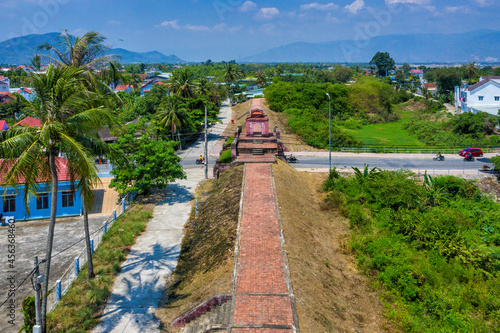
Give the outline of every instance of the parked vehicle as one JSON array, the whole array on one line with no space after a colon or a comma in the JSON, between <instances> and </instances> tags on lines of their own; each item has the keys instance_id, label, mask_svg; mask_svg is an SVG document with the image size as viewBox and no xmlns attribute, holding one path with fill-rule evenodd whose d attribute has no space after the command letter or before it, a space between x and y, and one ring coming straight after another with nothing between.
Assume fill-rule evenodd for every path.
<instances>
[{"instance_id":1,"label":"parked vehicle","mask_svg":"<svg viewBox=\"0 0 500 333\"><path fill-rule=\"evenodd\" d=\"M481 149L479 148L474 148L468 147L470 148L466 148L460 151L459 155L465 157L466 154L470 152L474 157L482 157L483 155L483 153Z\"/></svg>"}]
</instances>

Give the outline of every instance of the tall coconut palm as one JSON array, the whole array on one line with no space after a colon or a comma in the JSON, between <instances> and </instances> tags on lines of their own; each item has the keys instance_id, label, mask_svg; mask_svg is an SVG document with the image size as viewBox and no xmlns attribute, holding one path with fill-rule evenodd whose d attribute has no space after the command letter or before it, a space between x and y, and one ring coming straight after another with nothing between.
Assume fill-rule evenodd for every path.
<instances>
[{"instance_id":1,"label":"tall coconut palm","mask_svg":"<svg viewBox=\"0 0 500 333\"><path fill-rule=\"evenodd\" d=\"M260 85L265 84L267 82L267 78L266 74L264 70L261 70L256 73L257 83Z\"/></svg>"},{"instance_id":2,"label":"tall coconut palm","mask_svg":"<svg viewBox=\"0 0 500 333\"><path fill-rule=\"evenodd\" d=\"M175 71L170 79L171 85L171 91L176 94L182 97L187 98L192 96L194 92L195 80L194 75L192 71L189 67L184 67Z\"/></svg>"},{"instance_id":3,"label":"tall coconut palm","mask_svg":"<svg viewBox=\"0 0 500 333\"><path fill-rule=\"evenodd\" d=\"M40 55L49 59L57 64L75 67L84 67L89 68L94 67L102 63L112 61L117 59L118 55L105 55L110 49L110 45L104 45L105 37L99 33L91 30L81 37L74 37L68 34L68 30L63 30L59 38L59 42L56 46L49 43L45 43L37 47L38 50L43 51L49 51L56 54L57 58L46 55Z\"/></svg>"},{"instance_id":4,"label":"tall coconut palm","mask_svg":"<svg viewBox=\"0 0 500 333\"><path fill-rule=\"evenodd\" d=\"M172 139L175 142L174 135L180 128L189 124L189 115L186 108L180 104L178 98L174 96L170 96L166 102L161 104L159 110L157 114L159 121L160 126L171 129Z\"/></svg>"},{"instance_id":5,"label":"tall coconut palm","mask_svg":"<svg viewBox=\"0 0 500 333\"><path fill-rule=\"evenodd\" d=\"M96 99L96 93L86 90L89 85L81 68L69 67L55 67L51 65L45 74L34 74L32 84L37 93L38 101L27 105L42 122L42 127L30 128L18 127L3 132L0 142L0 155L9 159L0 166L5 174L3 184L10 186L16 186L20 179L24 179L25 190L24 199L27 210L30 196L35 195L40 181L44 180L51 185L51 210L46 250L42 308L42 331L46 332L47 298L49 283L54 232L57 213L58 174L59 163L58 157L61 153L68 158L68 169L72 179L81 179L76 185L76 190L81 190L86 203L90 202L90 197L85 188L86 184L93 184L98 177L96 167L92 157L90 142L98 142L93 135L101 127L112 124L111 110L104 107L93 107L87 110L88 101Z\"/></svg>"},{"instance_id":6,"label":"tall coconut palm","mask_svg":"<svg viewBox=\"0 0 500 333\"><path fill-rule=\"evenodd\" d=\"M472 81L472 80L476 75L478 71L478 69L475 63L476 62L469 62L469 64L468 65L464 65L465 74L467 77L469 81L469 85Z\"/></svg>"},{"instance_id":7,"label":"tall coconut palm","mask_svg":"<svg viewBox=\"0 0 500 333\"><path fill-rule=\"evenodd\" d=\"M241 69L236 64L232 63L228 63L225 69L224 75L224 79L229 86L228 90L231 98L234 102L234 93L233 86L243 75L243 73Z\"/></svg>"}]
</instances>

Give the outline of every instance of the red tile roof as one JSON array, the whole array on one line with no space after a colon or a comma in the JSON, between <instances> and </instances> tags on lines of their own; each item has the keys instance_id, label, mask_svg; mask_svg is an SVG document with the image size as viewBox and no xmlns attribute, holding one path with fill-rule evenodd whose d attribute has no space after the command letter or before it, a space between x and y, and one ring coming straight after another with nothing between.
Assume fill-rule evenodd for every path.
<instances>
[{"instance_id":1,"label":"red tile roof","mask_svg":"<svg viewBox=\"0 0 500 333\"><path fill-rule=\"evenodd\" d=\"M436 83L425 83L422 85L428 89L436 89L437 85L436 87Z\"/></svg>"},{"instance_id":2,"label":"red tile roof","mask_svg":"<svg viewBox=\"0 0 500 333\"><path fill-rule=\"evenodd\" d=\"M39 120L35 118L28 116L14 125L13 127L18 126L36 127L40 127L42 126L42 122Z\"/></svg>"},{"instance_id":3,"label":"red tile roof","mask_svg":"<svg viewBox=\"0 0 500 333\"><path fill-rule=\"evenodd\" d=\"M12 93L8 92L0 92L0 100L1 104L7 103L10 102L15 99L14 95Z\"/></svg>"},{"instance_id":4,"label":"red tile roof","mask_svg":"<svg viewBox=\"0 0 500 333\"><path fill-rule=\"evenodd\" d=\"M0 131L2 130L6 130L10 128L5 120L0 120Z\"/></svg>"},{"instance_id":5,"label":"red tile roof","mask_svg":"<svg viewBox=\"0 0 500 333\"><path fill-rule=\"evenodd\" d=\"M58 181L70 181L71 179L70 174L68 168L68 159L60 157L56 157L56 164L58 176ZM5 170L7 170L11 167L15 160L8 160L0 159L0 184L4 183L3 182L3 178L5 174ZM36 178L37 182L42 183L51 181L51 178L38 177L40 178ZM18 180L18 184L24 184L26 178L22 177Z\"/></svg>"},{"instance_id":6,"label":"red tile roof","mask_svg":"<svg viewBox=\"0 0 500 333\"><path fill-rule=\"evenodd\" d=\"M423 71L419 69L413 69L409 71L411 72L409 73L414 74L423 74Z\"/></svg>"},{"instance_id":7,"label":"red tile roof","mask_svg":"<svg viewBox=\"0 0 500 333\"><path fill-rule=\"evenodd\" d=\"M130 85L117 85L114 90L117 91L124 91L128 89L128 88L132 88L132 86Z\"/></svg>"},{"instance_id":8,"label":"red tile roof","mask_svg":"<svg viewBox=\"0 0 500 333\"><path fill-rule=\"evenodd\" d=\"M25 90L23 91L29 94L33 93L32 92L30 89L26 88L22 88L20 89L16 92L21 93L22 91L20 90Z\"/></svg>"}]
</instances>

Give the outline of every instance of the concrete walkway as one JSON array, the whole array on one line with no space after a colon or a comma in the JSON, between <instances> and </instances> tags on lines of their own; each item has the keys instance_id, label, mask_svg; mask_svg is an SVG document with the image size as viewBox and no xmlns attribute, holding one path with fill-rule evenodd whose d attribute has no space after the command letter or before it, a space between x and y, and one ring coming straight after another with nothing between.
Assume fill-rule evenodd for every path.
<instances>
[{"instance_id":1,"label":"concrete walkway","mask_svg":"<svg viewBox=\"0 0 500 333\"><path fill-rule=\"evenodd\" d=\"M188 179L174 182L167 188L168 197L155 207L152 220L148 224L146 230L137 240L126 260L122 265L122 269L115 282L112 293L102 316L102 322L92 331L97 333L106 332L126 333L159 332L159 323L153 315L153 311L159 304L165 284L165 278L173 272L177 264L183 233L183 226L187 221L192 207L191 202L194 191L199 183L204 177L204 171L203 166L185 170ZM213 126L210 130L210 137L209 148L215 145L231 118L231 109L228 104L221 109L220 118L224 123ZM195 158L203 153L203 136L195 144L184 151L180 154L181 158L192 158L194 163Z\"/></svg>"}]
</instances>

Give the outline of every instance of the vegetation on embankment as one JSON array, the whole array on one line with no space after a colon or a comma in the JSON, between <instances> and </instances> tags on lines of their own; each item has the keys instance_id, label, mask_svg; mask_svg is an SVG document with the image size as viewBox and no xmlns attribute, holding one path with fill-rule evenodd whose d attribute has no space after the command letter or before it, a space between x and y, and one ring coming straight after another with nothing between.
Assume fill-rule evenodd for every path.
<instances>
[{"instance_id":1,"label":"vegetation on embankment","mask_svg":"<svg viewBox=\"0 0 500 333\"><path fill-rule=\"evenodd\" d=\"M415 175L407 171L380 171L367 169L356 171L354 176L342 177L334 169L323 186L329 193L325 201L325 205L349 218L352 231L351 245L360 266L373 281L375 288L386 291L383 297L388 317L402 330L409 332L500 332L500 205L482 194L473 182L452 176L426 177L424 182Z\"/></svg>"},{"instance_id":2,"label":"vegetation on embankment","mask_svg":"<svg viewBox=\"0 0 500 333\"><path fill-rule=\"evenodd\" d=\"M348 221L339 214L324 209L322 184L326 178L326 174L298 172L282 161L272 166L276 186L279 208L285 241L285 250L287 254L301 332L306 333L331 332L390 332L391 328L383 314L383 308L378 301L377 293L370 288L368 280L357 268L357 264L350 250L348 242L349 230Z\"/></svg>"},{"instance_id":3,"label":"vegetation on embankment","mask_svg":"<svg viewBox=\"0 0 500 333\"><path fill-rule=\"evenodd\" d=\"M234 254L243 176L243 165L221 173L219 180L209 180L199 186L195 194L198 201L198 215L197 219L194 205L189 222L186 226L179 259L173 278L168 281L163 304L157 312L163 326L169 327L173 319L189 310L215 294L230 293L232 285L232 276L234 261Z\"/></svg>"},{"instance_id":4,"label":"vegetation on embankment","mask_svg":"<svg viewBox=\"0 0 500 333\"><path fill-rule=\"evenodd\" d=\"M146 204L136 203L124 214L118 218L104 236L102 242L92 256L96 278L88 280L86 263L82 268L77 278L52 312L48 314L47 328L48 332L85 332L91 329L98 323L98 312L102 311L107 299L110 295L115 278L121 270L121 264L126 258L137 238L145 228L152 215L154 204Z\"/></svg>"},{"instance_id":5,"label":"vegetation on embankment","mask_svg":"<svg viewBox=\"0 0 500 333\"><path fill-rule=\"evenodd\" d=\"M359 77L353 85L322 83L301 83L277 82L266 88L265 93L271 109L286 114L288 121L288 126L308 144L318 148L328 148L328 122L329 100L326 92L331 96L332 130L332 147L354 147L370 145L379 146L407 146L424 148L430 146L494 146L499 144L499 138L494 128L497 123L496 117L483 113L475 115L471 113L453 115L445 111L439 102L414 96L405 90L395 90L393 86L374 77Z\"/></svg>"}]
</instances>

